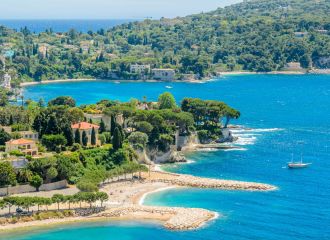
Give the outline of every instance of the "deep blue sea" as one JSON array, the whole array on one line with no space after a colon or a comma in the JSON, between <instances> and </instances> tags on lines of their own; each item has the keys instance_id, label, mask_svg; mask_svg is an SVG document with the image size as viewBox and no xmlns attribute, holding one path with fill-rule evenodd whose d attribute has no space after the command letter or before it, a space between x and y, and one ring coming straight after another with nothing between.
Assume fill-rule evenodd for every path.
<instances>
[{"instance_id":1,"label":"deep blue sea","mask_svg":"<svg viewBox=\"0 0 330 240\"><path fill-rule=\"evenodd\" d=\"M18 31L22 28L26 27L32 32L39 33L51 28L52 28L54 32L66 32L71 29L75 29L80 32L84 32L85 33L90 30L94 31L94 32L102 28L104 29L108 29L120 24L127 23L133 21L138 21L135 19L116 19L94 20L46 20L30 20L32 19L26 20L23 19L19 20L12 20L0 19L0 24Z\"/></svg>"},{"instance_id":2,"label":"deep blue sea","mask_svg":"<svg viewBox=\"0 0 330 240\"><path fill-rule=\"evenodd\" d=\"M117 222L108 222L76 225L41 231L36 230L10 239L39 240L77 239L84 240L118 239L122 240L163 239L183 240L190 239L209 240L213 239L234 240L330 240L330 75L244 75L242 76L229 76L202 84L184 83L123 83L117 84L105 81L72 83L59 83L26 87L24 97L38 100L41 96L47 100L59 95L71 95L81 104L94 102L102 99L127 100L146 96L151 100L156 100L158 95L165 91L171 91L179 102L184 96L221 100L226 102L241 111L242 117L233 123L248 127L252 130L237 131L233 133L239 137L237 144L240 148L234 151L206 151L188 154L191 163L166 166L166 170L208 177L256 181L277 185L279 190L271 192L255 192L185 189L174 189L156 193L148 196L144 204L157 205L200 207L218 212L222 216L200 229L192 231L168 231L157 223ZM292 152L297 160L303 155L304 161L313 163L309 168L297 170L286 169L286 163L291 160ZM170 84L172 89L165 88Z\"/></svg>"}]
</instances>

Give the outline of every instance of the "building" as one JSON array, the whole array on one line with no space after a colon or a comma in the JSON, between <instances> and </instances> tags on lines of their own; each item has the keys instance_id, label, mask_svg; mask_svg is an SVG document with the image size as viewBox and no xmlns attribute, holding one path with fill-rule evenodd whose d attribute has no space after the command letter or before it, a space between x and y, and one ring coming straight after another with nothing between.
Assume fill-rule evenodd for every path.
<instances>
[{"instance_id":1,"label":"building","mask_svg":"<svg viewBox=\"0 0 330 240\"><path fill-rule=\"evenodd\" d=\"M79 123L73 124L71 127L73 131L73 133L74 137L77 130L78 130L80 134L80 144L82 144L82 140L83 132L85 132L88 138L87 145L92 145L91 143L92 133L93 127L95 131L96 145L99 145L100 143L98 134L99 128L99 126L98 125L85 122L81 122Z\"/></svg>"},{"instance_id":2,"label":"building","mask_svg":"<svg viewBox=\"0 0 330 240\"><path fill-rule=\"evenodd\" d=\"M318 33L326 35L328 32L327 30L321 29L320 30L316 30L317 33L318 31Z\"/></svg>"},{"instance_id":3,"label":"building","mask_svg":"<svg viewBox=\"0 0 330 240\"><path fill-rule=\"evenodd\" d=\"M11 89L11 76L7 73L3 76L3 80L1 84L0 83L0 87L2 87L9 90Z\"/></svg>"},{"instance_id":4,"label":"building","mask_svg":"<svg viewBox=\"0 0 330 240\"><path fill-rule=\"evenodd\" d=\"M134 64L130 65L130 72L133 73L140 73L138 74L144 73L142 74L146 73L150 73L150 65L145 65Z\"/></svg>"},{"instance_id":5,"label":"building","mask_svg":"<svg viewBox=\"0 0 330 240\"><path fill-rule=\"evenodd\" d=\"M12 151L18 150L19 151L27 155L29 155L34 156L38 154L38 148L35 141L33 140L21 138L19 139L13 139L7 142L6 143L6 152L9 153Z\"/></svg>"},{"instance_id":6,"label":"building","mask_svg":"<svg viewBox=\"0 0 330 240\"><path fill-rule=\"evenodd\" d=\"M300 63L298 62L290 62L285 65L285 70L292 71L299 71L304 69L302 68Z\"/></svg>"},{"instance_id":7,"label":"building","mask_svg":"<svg viewBox=\"0 0 330 240\"><path fill-rule=\"evenodd\" d=\"M38 135L38 133L37 132L29 131L21 131L17 132L19 133L21 137L25 139L29 139L32 140L37 141L39 140Z\"/></svg>"},{"instance_id":8,"label":"building","mask_svg":"<svg viewBox=\"0 0 330 240\"><path fill-rule=\"evenodd\" d=\"M173 69L152 69L152 75L155 80L169 81L173 81L174 80L175 72Z\"/></svg>"},{"instance_id":9,"label":"building","mask_svg":"<svg viewBox=\"0 0 330 240\"><path fill-rule=\"evenodd\" d=\"M308 35L308 32L296 32L294 33L295 37L300 38L302 38Z\"/></svg>"},{"instance_id":10,"label":"building","mask_svg":"<svg viewBox=\"0 0 330 240\"><path fill-rule=\"evenodd\" d=\"M42 56L43 57L45 58L47 54L48 49L46 45L41 45L40 47L39 45L38 51Z\"/></svg>"}]
</instances>

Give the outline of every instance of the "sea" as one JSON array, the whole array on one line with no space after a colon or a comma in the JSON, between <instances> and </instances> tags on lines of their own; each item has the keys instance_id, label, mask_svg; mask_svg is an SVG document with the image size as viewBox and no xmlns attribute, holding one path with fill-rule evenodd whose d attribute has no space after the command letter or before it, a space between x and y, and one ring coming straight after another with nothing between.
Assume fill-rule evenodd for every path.
<instances>
[{"instance_id":1,"label":"sea","mask_svg":"<svg viewBox=\"0 0 330 240\"><path fill-rule=\"evenodd\" d=\"M86 33L90 30L94 32L101 29L101 28L106 30L118 25L135 21L139 21L142 19L101 19L97 20L89 19L79 19L71 20L73 19L64 20L60 20L44 19L40 20L26 19L27 20L22 19L12 20L4 19L0 19L0 26L2 25L15 30L19 31L26 26L30 31L34 33L39 33L51 29L55 32L66 32L71 29L75 29L80 32Z\"/></svg>"},{"instance_id":2,"label":"sea","mask_svg":"<svg viewBox=\"0 0 330 240\"><path fill-rule=\"evenodd\" d=\"M116 83L111 81L99 81L49 84L29 86L24 89L25 99L37 100L42 97L47 101L59 95L73 96L79 105L91 103L104 99L127 101L133 98L141 99L145 96L151 101L157 100L157 96L166 91L171 92L179 103L185 96L224 101L241 112L241 118L231 124L240 125L241 129L233 129L233 135L239 138L235 144L238 148L231 150L206 150L187 154L190 163L163 166L164 170L204 177L250 181L272 184L278 187L277 191L263 192L229 191L222 190L185 188L168 190L151 194L146 197L144 205L198 207L216 211L220 216L199 229L188 231L169 231L162 227L161 223L137 221L109 221L68 225L46 229L36 229L5 236L2 239L23 240L51 240L88 239L99 240L103 239L138 240L146 239L197 240L330 240L330 75L234 75L225 76L203 83L171 83L157 82L153 83L137 82ZM302 157L304 162L312 163L308 168L293 170L286 167L292 158L298 162Z\"/></svg>"}]
</instances>

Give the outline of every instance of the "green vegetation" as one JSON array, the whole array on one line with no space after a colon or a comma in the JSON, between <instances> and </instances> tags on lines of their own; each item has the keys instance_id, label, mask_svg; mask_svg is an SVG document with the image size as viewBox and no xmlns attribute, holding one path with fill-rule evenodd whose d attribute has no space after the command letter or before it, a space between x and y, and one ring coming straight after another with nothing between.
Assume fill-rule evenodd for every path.
<instances>
[{"instance_id":1,"label":"green vegetation","mask_svg":"<svg viewBox=\"0 0 330 240\"><path fill-rule=\"evenodd\" d=\"M172 68L176 70L178 79L182 79L184 74L195 74L200 78L212 75L219 71L245 70L252 71L263 71L280 70L289 62L299 62L305 68L313 66L320 68L329 68L329 61L321 61L329 57L330 47L329 35L330 25L328 14L330 10L330 4L328 0L313 1L303 0L251 0L213 11L174 19L148 20L120 25L108 30L101 29L96 32L80 33L73 29L65 33L54 33L51 29L39 34L34 34L26 28L18 32L0 26L0 50L14 50L14 57L6 59L6 65L10 70L15 85L19 81L24 81L90 77L117 79L138 79L141 75L129 72L131 63L148 64L152 67L163 68ZM307 35L295 36L295 32L307 32ZM4 104L5 98L0 96L0 105Z\"/></svg>"}]
</instances>

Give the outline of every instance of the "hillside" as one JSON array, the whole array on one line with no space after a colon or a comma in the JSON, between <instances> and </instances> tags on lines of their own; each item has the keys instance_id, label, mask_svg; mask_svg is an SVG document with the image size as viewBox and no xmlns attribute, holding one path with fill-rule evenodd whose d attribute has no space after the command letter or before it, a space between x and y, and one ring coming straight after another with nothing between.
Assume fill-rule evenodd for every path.
<instances>
[{"instance_id":1,"label":"hillside","mask_svg":"<svg viewBox=\"0 0 330 240\"><path fill-rule=\"evenodd\" d=\"M237 4L210 12L172 19L148 20L121 25L108 30L101 29L97 33L91 32L84 34L71 29L68 33L53 33L51 29L38 35L32 34L27 28L18 33L1 26L0 31L1 49L3 53L14 52L12 58L7 58L7 68L14 69L18 77L27 80L36 79L75 78L87 76L109 78L115 77L136 79L140 76L129 73L129 66L133 63L149 64L153 67L173 68L177 70L178 75L192 73L204 77L219 71L231 71L235 70L258 71L264 72L283 69L286 63L299 61L302 67L330 68L330 4L330 0L254 0Z\"/></svg>"}]
</instances>

